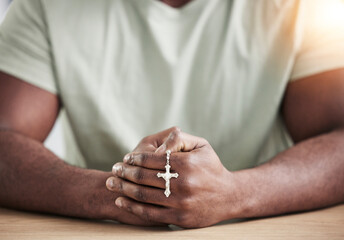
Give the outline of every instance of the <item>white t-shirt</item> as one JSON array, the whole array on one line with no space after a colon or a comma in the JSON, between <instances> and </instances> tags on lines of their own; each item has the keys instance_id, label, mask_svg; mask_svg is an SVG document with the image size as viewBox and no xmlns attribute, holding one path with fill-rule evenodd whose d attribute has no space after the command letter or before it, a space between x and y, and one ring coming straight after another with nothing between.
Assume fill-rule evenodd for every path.
<instances>
[{"instance_id":1,"label":"white t-shirt","mask_svg":"<svg viewBox=\"0 0 344 240\"><path fill-rule=\"evenodd\" d=\"M292 145L279 114L280 106L286 86L290 80L338 68L344 67L344 21L334 21L336 14L327 9L336 9L340 20L342 2L335 0L194 0L180 9L176 9L156 0L72 0L29 0L15 0L0 30L0 69L30 83L59 95L67 114L75 140L84 160L80 161L68 155L66 161L81 166L109 170L114 163L122 160L123 155L133 149L141 138L176 125L186 132L206 138L211 144L226 167L231 170L253 167L269 159Z\"/></svg>"}]
</instances>

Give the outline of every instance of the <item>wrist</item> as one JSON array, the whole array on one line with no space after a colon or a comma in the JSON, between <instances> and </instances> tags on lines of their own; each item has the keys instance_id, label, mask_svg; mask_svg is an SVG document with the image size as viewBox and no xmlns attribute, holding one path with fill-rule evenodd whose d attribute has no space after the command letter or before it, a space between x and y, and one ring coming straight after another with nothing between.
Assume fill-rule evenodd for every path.
<instances>
[{"instance_id":1,"label":"wrist","mask_svg":"<svg viewBox=\"0 0 344 240\"><path fill-rule=\"evenodd\" d=\"M243 170L237 171L232 173L233 189L232 193L235 200L233 203L233 208L231 213L233 218L246 218L254 216L254 211L257 207L257 199L255 195L255 187L252 180L254 177L250 175L251 171L249 170Z\"/></svg>"},{"instance_id":2,"label":"wrist","mask_svg":"<svg viewBox=\"0 0 344 240\"><path fill-rule=\"evenodd\" d=\"M238 209L237 205L239 201L238 200L238 191L236 190L238 187L235 178L234 172L231 172L226 169L225 170L224 176L222 179L223 184L219 189L222 201L221 200L222 204L218 204L219 208L218 216L220 216L220 217L219 221L223 221L231 219L236 218L238 214Z\"/></svg>"},{"instance_id":3,"label":"wrist","mask_svg":"<svg viewBox=\"0 0 344 240\"><path fill-rule=\"evenodd\" d=\"M227 195L226 208L225 206L226 212L226 216L225 220L231 219L242 218L250 217L250 213L255 204L254 201L256 200L251 196L250 183L245 179L245 175L244 171L228 172L227 177L227 189L226 193Z\"/></svg>"},{"instance_id":4,"label":"wrist","mask_svg":"<svg viewBox=\"0 0 344 240\"><path fill-rule=\"evenodd\" d=\"M94 219L116 219L117 209L114 203L116 198L115 193L108 191L105 184L106 180L112 174L109 172L104 172L96 170L91 170L79 169L83 172L81 174L77 174L78 178L73 185L69 191L71 196L75 196L74 200L76 203L77 208L76 209L78 218L79 217Z\"/></svg>"}]
</instances>

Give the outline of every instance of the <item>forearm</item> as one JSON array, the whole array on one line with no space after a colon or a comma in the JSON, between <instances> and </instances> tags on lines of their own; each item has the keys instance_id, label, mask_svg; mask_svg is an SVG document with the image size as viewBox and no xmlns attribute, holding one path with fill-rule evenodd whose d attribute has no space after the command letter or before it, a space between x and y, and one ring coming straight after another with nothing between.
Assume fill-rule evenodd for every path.
<instances>
[{"instance_id":1,"label":"forearm","mask_svg":"<svg viewBox=\"0 0 344 240\"><path fill-rule=\"evenodd\" d=\"M117 211L113 204L116 194L108 192L105 186L105 182L110 173L93 170L83 169L68 165L47 149L41 143L16 133L8 131L0 131L0 205L13 208L27 210L46 212L77 217L96 218L107 218L112 215L115 216Z\"/></svg>"},{"instance_id":2,"label":"forearm","mask_svg":"<svg viewBox=\"0 0 344 240\"><path fill-rule=\"evenodd\" d=\"M344 130L338 130L325 135L310 139L299 144L278 155L270 161L258 167L240 171L234 173L237 200L235 204L235 210L230 210L232 216L240 218L266 216L298 211L307 210L324 207L344 202Z\"/></svg>"}]
</instances>

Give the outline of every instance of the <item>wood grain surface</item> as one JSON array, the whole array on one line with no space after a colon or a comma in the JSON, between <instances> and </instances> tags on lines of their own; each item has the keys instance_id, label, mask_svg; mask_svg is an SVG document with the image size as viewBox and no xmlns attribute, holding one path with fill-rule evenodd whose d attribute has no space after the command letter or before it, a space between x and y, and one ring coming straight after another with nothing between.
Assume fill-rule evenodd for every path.
<instances>
[{"instance_id":1,"label":"wood grain surface","mask_svg":"<svg viewBox=\"0 0 344 240\"><path fill-rule=\"evenodd\" d=\"M0 208L0 239L5 240L12 239L16 240L23 239L90 239L94 240L101 239L180 239L229 239L233 240L238 239L308 239L344 240L344 204L330 208L309 212L281 216L277 217L248 220L239 220L229 221L210 227L199 229L181 229L175 226L154 228L141 227L125 225L109 221L95 221L63 217L51 215L23 212Z\"/></svg>"}]
</instances>

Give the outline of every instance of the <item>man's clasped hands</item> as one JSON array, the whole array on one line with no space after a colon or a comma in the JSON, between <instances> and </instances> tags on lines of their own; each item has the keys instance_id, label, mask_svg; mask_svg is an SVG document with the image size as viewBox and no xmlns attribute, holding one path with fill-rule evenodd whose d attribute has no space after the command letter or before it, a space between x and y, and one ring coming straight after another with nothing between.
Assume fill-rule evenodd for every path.
<instances>
[{"instance_id":1,"label":"man's clasped hands","mask_svg":"<svg viewBox=\"0 0 344 240\"><path fill-rule=\"evenodd\" d=\"M144 220L163 225L172 224L187 228L205 227L227 219L235 217L234 207L240 198L237 189L234 173L227 170L222 164L219 158L207 140L182 132L177 126L144 138L132 152L125 155L123 161L115 164L112 170L113 175L106 180L107 189L120 195L115 201L116 206L135 215ZM164 193L166 181L157 177L157 173L166 171L166 150L171 150L170 163L172 173L179 173L178 178L171 178L170 183L171 195L167 198Z\"/></svg>"}]
</instances>

